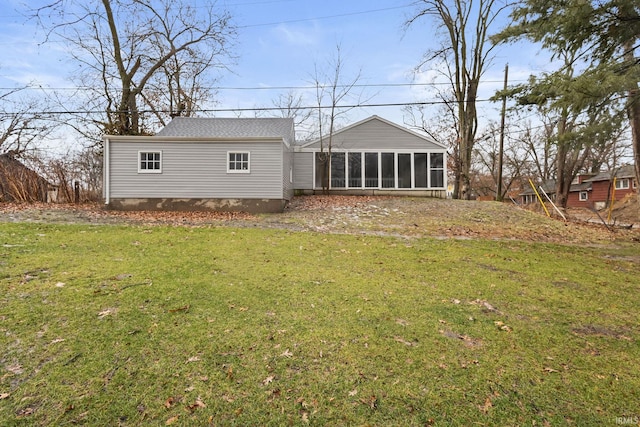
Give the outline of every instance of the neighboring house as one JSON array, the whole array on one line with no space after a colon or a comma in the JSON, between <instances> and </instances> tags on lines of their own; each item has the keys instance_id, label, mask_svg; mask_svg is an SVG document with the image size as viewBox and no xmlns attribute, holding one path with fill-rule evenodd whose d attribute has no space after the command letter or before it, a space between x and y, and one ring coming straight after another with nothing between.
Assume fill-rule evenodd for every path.
<instances>
[{"instance_id":1,"label":"neighboring house","mask_svg":"<svg viewBox=\"0 0 640 427\"><path fill-rule=\"evenodd\" d=\"M546 192L549 197L553 201L555 200L556 192L555 186L556 184L555 180L550 179L541 184L536 185L536 189L540 195L540 196L545 202L547 201L544 195L540 190L540 186ZM522 204L529 204L533 203L538 202L538 198L533 189L532 190L531 185L519 194L519 202Z\"/></svg>"},{"instance_id":2,"label":"neighboring house","mask_svg":"<svg viewBox=\"0 0 640 427\"><path fill-rule=\"evenodd\" d=\"M636 193L638 191L634 167L631 165L626 165L617 169L613 172L609 171L596 174L582 174L578 175L571 185L567 201L567 207L572 208L589 208L602 209L610 202L613 194L615 200L620 200L629 194ZM526 204L536 202L537 200L533 190L530 188L520 193L521 203ZM553 201L555 198L555 180L548 180L542 186ZM615 177L615 193L613 189L614 183Z\"/></svg>"},{"instance_id":3,"label":"neighboring house","mask_svg":"<svg viewBox=\"0 0 640 427\"><path fill-rule=\"evenodd\" d=\"M579 174L571 184L569 194L567 200L567 207L576 208L592 208L593 206L592 184L590 181L596 174Z\"/></svg>"},{"instance_id":4,"label":"neighboring house","mask_svg":"<svg viewBox=\"0 0 640 427\"><path fill-rule=\"evenodd\" d=\"M322 151L320 139L297 146L294 157L294 177L295 189L301 193L310 194L322 192L324 185L333 194L391 194L424 196L445 198L447 185L447 157L446 147L436 142L427 136L410 130L377 116L373 116L334 132L332 139L332 149L329 168L325 167L323 157L327 157L328 136L322 138ZM325 175L328 168L329 176Z\"/></svg>"},{"instance_id":5,"label":"neighboring house","mask_svg":"<svg viewBox=\"0 0 640 427\"><path fill-rule=\"evenodd\" d=\"M589 187L585 189L577 189L574 191L573 186L568 200L572 202L571 207L594 207L597 209L602 209L611 201L612 197L616 200L622 200L625 196L638 192L637 182L633 165L626 165L611 171L603 172L588 178L582 182Z\"/></svg>"},{"instance_id":6,"label":"neighboring house","mask_svg":"<svg viewBox=\"0 0 640 427\"><path fill-rule=\"evenodd\" d=\"M34 171L26 166L15 158L13 152L0 154L0 201L7 202L46 202L55 201L56 191L56 187L51 184L44 178Z\"/></svg>"},{"instance_id":7,"label":"neighboring house","mask_svg":"<svg viewBox=\"0 0 640 427\"><path fill-rule=\"evenodd\" d=\"M294 119L280 118L188 118L177 117L155 136L104 136L104 197L107 208L129 210L203 210L263 212L281 212L293 195L293 165Z\"/></svg>"}]
</instances>

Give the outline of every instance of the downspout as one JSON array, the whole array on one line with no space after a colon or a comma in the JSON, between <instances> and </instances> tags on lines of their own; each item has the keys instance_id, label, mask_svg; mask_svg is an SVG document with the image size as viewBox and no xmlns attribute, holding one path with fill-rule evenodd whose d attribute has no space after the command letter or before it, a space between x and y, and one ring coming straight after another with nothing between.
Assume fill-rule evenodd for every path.
<instances>
[{"instance_id":1,"label":"downspout","mask_svg":"<svg viewBox=\"0 0 640 427\"><path fill-rule=\"evenodd\" d=\"M104 171L103 173L104 181L103 183L105 195L105 205L109 206L110 200L110 147L109 143L110 141L108 137L104 137L104 154L103 167Z\"/></svg>"}]
</instances>

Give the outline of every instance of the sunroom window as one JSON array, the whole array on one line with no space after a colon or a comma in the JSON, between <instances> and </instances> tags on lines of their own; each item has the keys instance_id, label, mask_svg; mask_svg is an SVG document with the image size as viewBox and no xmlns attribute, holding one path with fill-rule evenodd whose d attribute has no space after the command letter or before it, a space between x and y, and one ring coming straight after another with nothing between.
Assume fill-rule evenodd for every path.
<instances>
[{"instance_id":1,"label":"sunroom window","mask_svg":"<svg viewBox=\"0 0 640 427\"><path fill-rule=\"evenodd\" d=\"M315 188L327 187L338 189L413 189L444 188L445 180L445 174L444 153L439 153L351 152L336 151L331 153L330 160L330 167L326 159L330 156L325 152L316 152L314 158L314 178Z\"/></svg>"}]
</instances>

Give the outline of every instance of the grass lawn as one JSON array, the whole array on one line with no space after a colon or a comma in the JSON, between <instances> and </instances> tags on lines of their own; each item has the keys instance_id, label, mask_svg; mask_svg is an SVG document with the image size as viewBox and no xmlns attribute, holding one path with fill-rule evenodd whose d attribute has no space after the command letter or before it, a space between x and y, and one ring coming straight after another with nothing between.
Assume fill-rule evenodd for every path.
<instances>
[{"instance_id":1,"label":"grass lawn","mask_svg":"<svg viewBox=\"0 0 640 427\"><path fill-rule=\"evenodd\" d=\"M19 224L0 223L0 425L62 425L274 425L538 425L614 425L640 418L640 327L638 323L640 268L637 246L579 247L511 241L411 239L335 235L256 229Z\"/></svg>"}]
</instances>

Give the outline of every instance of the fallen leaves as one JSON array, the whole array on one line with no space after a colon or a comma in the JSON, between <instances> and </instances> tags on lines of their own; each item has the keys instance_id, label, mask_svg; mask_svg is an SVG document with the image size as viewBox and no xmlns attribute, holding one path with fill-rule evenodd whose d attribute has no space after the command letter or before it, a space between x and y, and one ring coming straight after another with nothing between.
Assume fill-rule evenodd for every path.
<instances>
[{"instance_id":1,"label":"fallen leaves","mask_svg":"<svg viewBox=\"0 0 640 427\"><path fill-rule=\"evenodd\" d=\"M0 400L2 400L7 399L10 395L10 393L0 393Z\"/></svg>"},{"instance_id":2,"label":"fallen leaves","mask_svg":"<svg viewBox=\"0 0 640 427\"><path fill-rule=\"evenodd\" d=\"M35 408L29 407L25 408L24 408L17 411L16 414L18 418L24 417L32 415L35 411Z\"/></svg>"},{"instance_id":3,"label":"fallen leaves","mask_svg":"<svg viewBox=\"0 0 640 427\"><path fill-rule=\"evenodd\" d=\"M512 330L512 328L501 321L494 321L494 324L501 330L507 332L511 332Z\"/></svg>"},{"instance_id":4,"label":"fallen leaves","mask_svg":"<svg viewBox=\"0 0 640 427\"><path fill-rule=\"evenodd\" d=\"M188 408L189 412L194 412L196 409L201 408L205 408L206 406L199 396L192 405L187 405L187 410Z\"/></svg>"},{"instance_id":5,"label":"fallen leaves","mask_svg":"<svg viewBox=\"0 0 640 427\"><path fill-rule=\"evenodd\" d=\"M409 322L403 319L399 318L397 319L396 320L396 324L398 324L405 327L409 325Z\"/></svg>"},{"instance_id":6,"label":"fallen leaves","mask_svg":"<svg viewBox=\"0 0 640 427\"><path fill-rule=\"evenodd\" d=\"M403 338L399 336L394 336L394 341L398 342L410 347L414 347L418 345L418 343L414 341L408 341Z\"/></svg>"},{"instance_id":7,"label":"fallen leaves","mask_svg":"<svg viewBox=\"0 0 640 427\"><path fill-rule=\"evenodd\" d=\"M169 409L174 406L177 402L179 402L181 398L179 397L170 397L166 399L164 403L164 407L167 409Z\"/></svg>"},{"instance_id":8,"label":"fallen leaves","mask_svg":"<svg viewBox=\"0 0 640 427\"><path fill-rule=\"evenodd\" d=\"M375 395L371 395L369 398L363 399L365 398L361 399L360 400L361 403L367 406L372 410L376 410L378 407L378 399Z\"/></svg>"},{"instance_id":9,"label":"fallen leaves","mask_svg":"<svg viewBox=\"0 0 640 427\"><path fill-rule=\"evenodd\" d=\"M395 234L410 236L419 235L429 235L441 238L494 238L557 242L597 242L611 239L607 229L587 224L577 214L571 215L572 222L566 223L547 218L543 214L535 215L511 205L469 201L462 203L458 201L426 198L422 199L382 196L313 195L294 197L283 214L258 217L242 212L121 211L105 210L100 203L72 204L17 203L0 203L0 213L6 214L10 221L48 222L54 219L59 222L76 223L167 225L196 227L209 224L237 222L241 227L249 222L271 228L276 227L291 229L292 220L305 224L308 228L322 232L342 232L346 229L385 232L392 226ZM631 212L627 222L638 222L638 204L634 202L625 207L625 212ZM617 239L623 234L631 240L637 240L637 231L618 230ZM544 229L545 233L528 233L529 229Z\"/></svg>"},{"instance_id":10,"label":"fallen leaves","mask_svg":"<svg viewBox=\"0 0 640 427\"><path fill-rule=\"evenodd\" d=\"M476 305L480 306L483 310L484 311L493 313L502 314L500 311L491 304L485 300L476 299L476 300L470 302L470 304Z\"/></svg>"},{"instance_id":11,"label":"fallen leaves","mask_svg":"<svg viewBox=\"0 0 640 427\"><path fill-rule=\"evenodd\" d=\"M493 404L490 398L491 397L487 397L483 405L479 405L478 407L482 413L483 412L485 414L489 412L489 411L493 406Z\"/></svg>"},{"instance_id":12,"label":"fallen leaves","mask_svg":"<svg viewBox=\"0 0 640 427\"><path fill-rule=\"evenodd\" d=\"M15 375L19 375L23 373L23 369L22 365L15 363L14 364L6 365L5 364L5 369L11 373Z\"/></svg>"},{"instance_id":13,"label":"fallen leaves","mask_svg":"<svg viewBox=\"0 0 640 427\"><path fill-rule=\"evenodd\" d=\"M114 308L107 308L98 313L98 318L100 319L104 319L105 317L113 315L117 310Z\"/></svg>"},{"instance_id":14,"label":"fallen leaves","mask_svg":"<svg viewBox=\"0 0 640 427\"><path fill-rule=\"evenodd\" d=\"M469 337L468 335L464 335L456 333L450 330L440 330L439 332L443 335L448 338L459 340L468 348L478 348L482 346L482 340Z\"/></svg>"}]
</instances>

